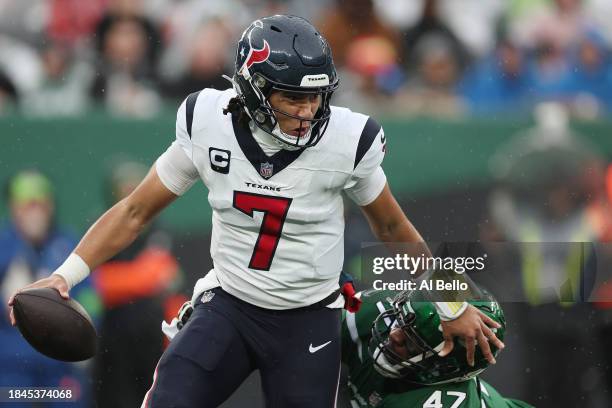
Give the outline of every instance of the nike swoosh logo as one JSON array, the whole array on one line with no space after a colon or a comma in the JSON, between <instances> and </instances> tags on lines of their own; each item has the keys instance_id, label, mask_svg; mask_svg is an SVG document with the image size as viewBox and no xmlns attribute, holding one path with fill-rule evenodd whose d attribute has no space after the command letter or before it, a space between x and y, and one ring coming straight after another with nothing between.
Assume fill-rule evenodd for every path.
<instances>
[{"instance_id":1,"label":"nike swoosh logo","mask_svg":"<svg viewBox=\"0 0 612 408\"><path fill-rule=\"evenodd\" d=\"M309 345L309 351L310 353L314 353L325 347L331 343L331 341L329 341L321 345L315 347L314 348L312 344Z\"/></svg>"}]
</instances>

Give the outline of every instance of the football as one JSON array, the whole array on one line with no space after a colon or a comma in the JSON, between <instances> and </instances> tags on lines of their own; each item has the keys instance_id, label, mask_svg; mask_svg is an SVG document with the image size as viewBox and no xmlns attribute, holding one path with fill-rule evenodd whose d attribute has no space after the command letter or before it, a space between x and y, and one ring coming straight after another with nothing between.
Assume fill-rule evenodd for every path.
<instances>
[{"instance_id":1,"label":"football","mask_svg":"<svg viewBox=\"0 0 612 408\"><path fill-rule=\"evenodd\" d=\"M57 290L50 288L34 288L19 293L15 296L13 308L15 319L20 332L33 348L45 355L57 360L72 362L85 360L93 357L96 351L96 339L97 335L91 318L82 306L72 298L68 299L62 298Z\"/></svg>"}]
</instances>

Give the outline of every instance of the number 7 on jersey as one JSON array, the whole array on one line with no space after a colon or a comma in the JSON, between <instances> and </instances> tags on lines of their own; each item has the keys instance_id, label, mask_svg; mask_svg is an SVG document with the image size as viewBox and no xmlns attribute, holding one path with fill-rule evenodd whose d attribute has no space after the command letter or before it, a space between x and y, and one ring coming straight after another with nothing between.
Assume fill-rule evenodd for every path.
<instances>
[{"instance_id":1,"label":"number 7 on jersey","mask_svg":"<svg viewBox=\"0 0 612 408\"><path fill-rule=\"evenodd\" d=\"M281 234L292 198L269 196L258 194L238 191L234 191L233 202L233 206L237 209L250 217L254 217L254 211L262 211L264 214L258 237L249 263L249 268L253 269L269 271Z\"/></svg>"}]
</instances>

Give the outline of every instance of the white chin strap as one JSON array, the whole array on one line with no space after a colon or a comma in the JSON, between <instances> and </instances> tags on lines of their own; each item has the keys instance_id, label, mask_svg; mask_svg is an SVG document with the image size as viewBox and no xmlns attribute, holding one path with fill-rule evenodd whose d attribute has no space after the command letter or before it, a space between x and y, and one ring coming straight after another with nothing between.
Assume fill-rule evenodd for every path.
<instances>
[{"instance_id":1,"label":"white chin strap","mask_svg":"<svg viewBox=\"0 0 612 408\"><path fill-rule=\"evenodd\" d=\"M296 136L289 135L283 132L282 131L277 123L272 132L276 136L275 140L283 149L290 150L297 150L301 148L310 138L312 128L309 128L308 132L301 136L299 141L297 145L295 143Z\"/></svg>"}]
</instances>

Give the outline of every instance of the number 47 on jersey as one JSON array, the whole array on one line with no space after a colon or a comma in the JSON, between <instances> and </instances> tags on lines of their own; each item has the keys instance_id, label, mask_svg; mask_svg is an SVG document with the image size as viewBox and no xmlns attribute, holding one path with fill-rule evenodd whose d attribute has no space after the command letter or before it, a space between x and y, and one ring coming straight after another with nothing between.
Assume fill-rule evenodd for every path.
<instances>
[{"instance_id":1,"label":"number 47 on jersey","mask_svg":"<svg viewBox=\"0 0 612 408\"><path fill-rule=\"evenodd\" d=\"M466 397L466 393L453 391L445 391L447 398L444 399L449 399L454 398L452 405L443 405L442 399L443 393L439 390L435 390L425 402L421 408L459 408Z\"/></svg>"}]
</instances>

